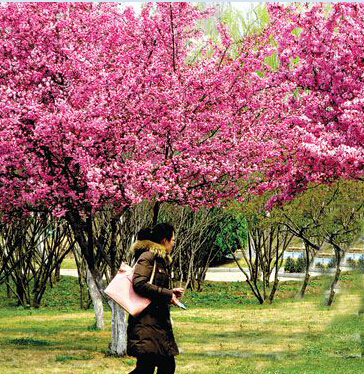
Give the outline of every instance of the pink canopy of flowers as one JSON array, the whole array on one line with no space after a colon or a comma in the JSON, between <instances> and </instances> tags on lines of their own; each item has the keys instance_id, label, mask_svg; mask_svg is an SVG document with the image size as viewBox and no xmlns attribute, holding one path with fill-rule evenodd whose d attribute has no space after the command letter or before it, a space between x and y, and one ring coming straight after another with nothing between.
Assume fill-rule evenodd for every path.
<instances>
[{"instance_id":1,"label":"pink canopy of flowers","mask_svg":"<svg viewBox=\"0 0 364 374\"><path fill-rule=\"evenodd\" d=\"M214 51L212 58L202 49L202 58L187 63L201 33L195 26L197 21L210 15L199 11L188 3L159 3L146 5L139 17L129 8L122 13L114 3L3 3L0 7L0 203L1 210L46 208L61 217L67 210L99 209L109 204L119 209L148 199L167 200L193 206L218 204L225 198L241 196L243 185L258 193L271 189L281 190L280 200L288 200L313 180L325 182L332 178L361 176L363 168L363 48L361 44L363 28L363 7L358 4L333 4L329 11L320 3L301 13L291 7L270 5L271 25L259 35L245 38L239 58L233 59L227 53L232 40L221 25L221 45L208 44ZM272 70L263 59L275 51L280 61L278 70ZM300 33L291 33L299 27Z\"/></svg>"},{"instance_id":2,"label":"pink canopy of flowers","mask_svg":"<svg viewBox=\"0 0 364 374\"><path fill-rule=\"evenodd\" d=\"M277 159L274 167L268 166L269 184L267 188L281 190L281 195L275 199L285 201L306 188L309 182L327 183L337 178L346 178L363 179L364 175L364 61L364 6L360 3L307 3L300 8L273 4L269 4L268 8L271 18L270 31L276 44L272 49L276 51L280 64L278 71L270 77L279 84L290 84L295 96L287 92L286 100L290 101L291 109L285 120L293 141L287 148L289 157L284 156Z\"/></svg>"}]
</instances>

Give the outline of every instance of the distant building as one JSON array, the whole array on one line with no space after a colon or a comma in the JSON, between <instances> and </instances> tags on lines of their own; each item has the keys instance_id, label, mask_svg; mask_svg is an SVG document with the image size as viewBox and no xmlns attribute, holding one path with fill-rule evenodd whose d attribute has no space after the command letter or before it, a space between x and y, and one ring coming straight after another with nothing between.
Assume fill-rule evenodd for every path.
<instances>
[{"instance_id":1,"label":"distant building","mask_svg":"<svg viewBox=\"0 0 364 374\"><path fill-rule=\"evenodd\" d=\"M303 256L303 249L298 247L291 247L287 248L284 254L284 258L289 258L295 259L302 258Z\"/></svg>"}]
</instances>

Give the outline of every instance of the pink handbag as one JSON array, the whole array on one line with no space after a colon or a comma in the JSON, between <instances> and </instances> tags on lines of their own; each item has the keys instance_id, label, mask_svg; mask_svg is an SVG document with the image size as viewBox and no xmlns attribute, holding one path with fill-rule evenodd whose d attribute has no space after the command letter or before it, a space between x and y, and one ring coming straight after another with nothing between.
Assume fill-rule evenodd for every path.
<instances>
[{"instance_id":1,"label":"pink handbag","mask_svg":"<svg viewBox=\"0 0 364 374\"><path fill-rule=\"evenodd\" d=\"M116 274L116 275L104 291L106 294L118 304L127 312L133 316L137 316L139 314L151 303L150 299L143 297L136 293L133 288L133 277L135 266L131 267L123 262L119 270L123 273ZM151 277L149 281L152 285L154 279L156 267L156 263L155 260Z\"/></svg>"}]
</instances>

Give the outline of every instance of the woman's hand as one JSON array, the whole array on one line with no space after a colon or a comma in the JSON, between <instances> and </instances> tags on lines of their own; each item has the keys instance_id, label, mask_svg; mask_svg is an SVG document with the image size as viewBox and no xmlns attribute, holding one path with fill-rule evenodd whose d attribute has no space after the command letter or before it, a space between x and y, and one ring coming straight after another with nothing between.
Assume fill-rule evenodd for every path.
<instances>
[{"instance_id":1,"label":"woman's hand","mask_svg":"<svg viewBox=\"0 0 364 374\"><path fill-rule=\"evenodd\" d=\"M178 299L175 294L174 292L171 300L170 303L175 306L178 306L179 301L178 300Z\"/></svg>"},{"instance_id":2,"label":"woman's hand","mask_svg":"<svg viewBox=\"0 0 364 374\"><path fill-rule=\"evenodd\" d=\"M172 291L174 295L175 295L177 299L181 299L182 298L185 291L183 288L173 288Z\"/></svg>"}]
</instances>

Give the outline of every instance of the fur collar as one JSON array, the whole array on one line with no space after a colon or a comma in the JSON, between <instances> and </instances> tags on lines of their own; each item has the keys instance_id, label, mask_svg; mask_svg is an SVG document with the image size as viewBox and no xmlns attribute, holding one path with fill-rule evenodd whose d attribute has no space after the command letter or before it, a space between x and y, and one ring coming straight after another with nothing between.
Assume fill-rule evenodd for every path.
<instances>
[{"instance_id":1,"label":"fur collar","mask_svg":"<svg viewBox=\"0 0 364 374\"><path fill-rule=\"evenodd\" d=\"M152 253L156 256L164 259L167 263L171 264L172 260L171 256L168 254L167 250L163 245L147 240L143 240L141 241L137 241L131 246L130 251L134 254L140 255L143 251L148 251Z\"/></svg>"}]
</instances>

